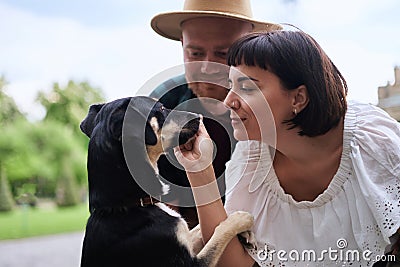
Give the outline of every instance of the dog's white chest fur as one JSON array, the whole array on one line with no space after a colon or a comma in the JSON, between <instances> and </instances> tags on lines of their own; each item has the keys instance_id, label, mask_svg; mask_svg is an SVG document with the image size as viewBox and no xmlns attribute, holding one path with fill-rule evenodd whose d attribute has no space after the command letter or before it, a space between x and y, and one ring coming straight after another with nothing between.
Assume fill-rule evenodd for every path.
<instances>
[{"instance_id":1,"label":"dog's white chest fur","mask_svg":"<svg viewBox=\"0 0 400 267\"><path fill-rule=\"evenodd\" d=\"M181 215L177 212L173 210L163 203L159 202L161 203L158 203L154 204L164 211L170 215L174 217L182 218L181 217Z\"/></svg>"},{"instance_id":2,"label":"dog's white chest fur","mask_svg":"<svg viewBox=\"0 0 400 267\"><path fill-rule=\"evenodd\" d=\"M192 237L191 236L188 226L186 222L181 216L180 214L170 208L166 205L162 203L157 203L154 205L156 205L161 209L170 215L174 217L176 217L180 219L177 225L176 226L176 235L179 242L187 248L193 258L195 255L193 249Z\"/></svg>"}]
</instances>

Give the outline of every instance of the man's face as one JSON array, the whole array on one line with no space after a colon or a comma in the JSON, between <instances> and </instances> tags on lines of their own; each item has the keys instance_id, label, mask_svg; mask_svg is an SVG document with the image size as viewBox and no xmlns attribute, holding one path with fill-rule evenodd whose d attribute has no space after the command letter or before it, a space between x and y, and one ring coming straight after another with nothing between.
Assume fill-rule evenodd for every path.
<instances>
[{"instance_id":1,"label":"man's face","mask_svg":"<svg viewBox=\"0 0 400 267\"><path fill-rule=\"evenodd\" d=\"M185 21L182 25L182 41L184 56L184 62L191 64L186 64L185 68L186 78L194 94L198 97L205 97L223 101L227 94L227 84L229 69L226 65L226 58L228 50L232 43L245 34L251 31L252 27L251 23L225 18L216 18L206 17L192 19Z\"/></svg>"}]
</instances>

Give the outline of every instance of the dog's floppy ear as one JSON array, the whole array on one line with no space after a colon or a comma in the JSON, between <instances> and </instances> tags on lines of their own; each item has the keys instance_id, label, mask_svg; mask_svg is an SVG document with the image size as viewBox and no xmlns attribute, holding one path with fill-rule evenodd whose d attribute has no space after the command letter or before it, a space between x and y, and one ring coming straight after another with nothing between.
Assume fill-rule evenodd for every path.
<instances>
[{"instance_id":1,"label":"dog's floppy ear","mask_svg":"<svg viewBox=\"0 0 400 267\"><path fill-rule=\"evenodd\" d=\"M150 125L147 120L147 114L143 114L138 108L132 105L132 102L128 107L124 121L123 132L127 137L133 138L137 140L144 140L146 145L157 145L157 137L153 129Z\"/></svg>"},{"instance_id":2,"label":"dog's floppy ear","mask_svg":"<svg viewBox=\"0 0 400 267\"><path fill-rule=\"evenodd\" d=\"M150 123L146 122L145 135L145 143L148 145L156 145L157 143L157 138L156 133L155 135L153 128L148 124Z\"/></svg>"},{"instance_id":3,"label":"dog's floppy ear","mask_svg":"<svg viewBox=\"0 0 400 267\"><path fill-rule=\"evenodd\" d=\"M85 119L81 122L80 127L81 131L87 135L90 139L93 130L95 126L95 119L97 115L101 109L104 105L105 104L95 104L90 106L88 113Z\"/></svg>"}]
</instances>

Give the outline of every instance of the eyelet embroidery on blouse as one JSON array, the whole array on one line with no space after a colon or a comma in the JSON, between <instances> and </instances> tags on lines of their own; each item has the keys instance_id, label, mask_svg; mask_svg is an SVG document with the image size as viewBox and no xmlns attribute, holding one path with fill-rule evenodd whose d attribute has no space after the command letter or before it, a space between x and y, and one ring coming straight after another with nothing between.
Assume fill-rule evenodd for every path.
<instances>
[{"instance_id":1,"label":"eyelet embroidery on blouse","mask_svg":"<svg viewBox=\"0 0 400 267\"><path fill-rule=\"evenodd\" d=\"M384 230L392 232L398 230L394 228L398 222L394 221L393 219L400 209L400 181L396 180L395 184L389 184L385 186L385 192L387 196L385 199L375 199L375 206L379 214L382 214L382 219L381 224L382 230Z\"/></svg>"},{"instance_id":2,"label":"eyelet embroidery on blouse","mask_svg":"<svg viewBox=\"0 0 400 267\"><path fill-rule=\"evenodd\" d=\"M378 225L376 224L372 225L370 225L366 226L367 232L369 234L373 234L377 235L380 234L380 230Z\"/></svg>"},{"instance_id":3,"label":"eyelet embroidery on blouse","mask_svg":"<svg viewBox=\"0 0 400 267\"><path fill-rule=\"evenodd\" d=\"M385 189L386 193L389 195L394 195L394 199L397 199L397 202L395 203L389 203L393 206L391 207L397 206L398 209L400 206L400 182L397 180L396 184L392 185L392 184L387 185ZM393 207L390 211L391 212L393 211Z\"/></svg>"}]
</instances>

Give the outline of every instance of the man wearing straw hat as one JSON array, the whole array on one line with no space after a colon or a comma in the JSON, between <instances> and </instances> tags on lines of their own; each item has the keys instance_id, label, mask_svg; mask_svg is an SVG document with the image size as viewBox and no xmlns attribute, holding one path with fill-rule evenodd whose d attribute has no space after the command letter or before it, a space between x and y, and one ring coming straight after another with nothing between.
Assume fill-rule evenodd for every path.
<instances>
[{"instance_id":1,"label":"man wearing straw hat","mask_svg":"<svg viewBox=\"0 0 400 267\"><path fill-rule=\"evenodd\" d=\"M182 43L185 66L185 74L168 80L153 91L151 96L159 99L169 109L183 109L203 114L205 126L216 147L216 155L213 162L215 172L222 196L224 191L224 179L225 163L229 160L235 144L230 123L229 114L222 103L227 94L228 67L226 65L226 54L232 43L245 34L254 31L266 31L280 29L279 25L265 22L261 22L253 19L249 0L185 0L183 11L161 13L155 16L151 22L152 29L162 36ZM176 167L169 161L175 161L174 156L160 158L158 165L161 176L173 183L191 189L185 171ZM196 210L191 195L173 194L171 200L176 206L180 206L179 210L184 218L188 221L189 227L193 227L198 223Z\"/></svg>"}]
</instances>

